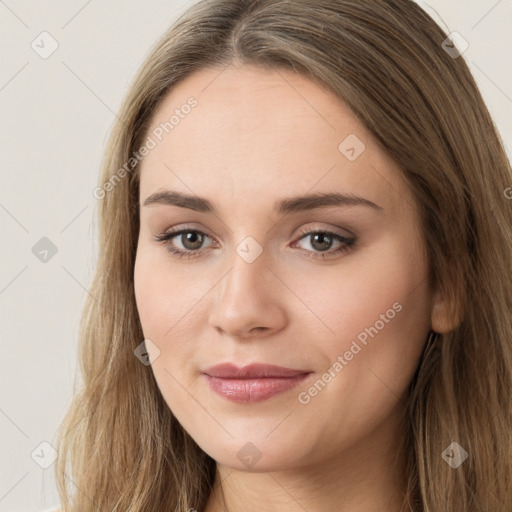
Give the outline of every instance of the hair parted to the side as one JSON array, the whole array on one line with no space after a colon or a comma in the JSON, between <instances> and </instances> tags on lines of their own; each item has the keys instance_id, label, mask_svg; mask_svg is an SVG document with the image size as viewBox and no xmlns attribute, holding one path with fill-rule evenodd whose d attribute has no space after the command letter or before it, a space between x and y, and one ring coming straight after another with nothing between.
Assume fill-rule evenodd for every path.
<instances>
[{"instance_id":1,"label":"hair parted to the side","mask_svg":"<svg viewBox=\"0 0 512 512\"><path fill-rule=\"evenodd\" d=\"M512 508L512 279L512 202L504 197L504 189L512 184L512 172L500 138L464 58L453 59L443 48L444 32L413 0L203 0L188 9L153 48L126 96L106 150L100 182L105 183L121 169L147 137L148 125L160 101L172 87L195 71L210 66L221 68L235 62L295 71L322 85L346 102L388 154L397 162L415 197L421 215L423 235L429 252L430 278L433 286L439 286L461 324L429 345L411 384L403 440L407 467L408 509L417 512L510 512ZM138 204L138 168L136 164L99 202L99 261L82 319L79 353L82 384L60 429L56 470L63 511L141 512L203 510L215 479L215 461L201 450L179 424L163 400L150 368L133 356L143 337L134 298L133 273L139 227ZM455 440L470 454L466 461L454 471L440 455ZM200 115L200 104L192 115Z\"/></svg>"}]
</instances>

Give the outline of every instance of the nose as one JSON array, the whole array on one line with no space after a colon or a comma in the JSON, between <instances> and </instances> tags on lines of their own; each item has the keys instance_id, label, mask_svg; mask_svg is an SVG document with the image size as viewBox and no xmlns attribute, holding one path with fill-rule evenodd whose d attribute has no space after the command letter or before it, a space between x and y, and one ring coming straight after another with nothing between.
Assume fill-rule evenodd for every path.
<instances>
[{"instance_id":1,"label":"nose","mask_svg":"<svg viewBox=\"0 0 512 512\"><path fill-rule=\"evenodd\" d=\"M287 320L284 305L282 301L286 288L274 272L268 265L268 259L265 251L255 260L249 263L242 258L234 251L231 268L218 285L212 291L215 297L208 323L221 332L234 338L245 340L273 335L285 327Z\"/></svg>"}]
</instances>

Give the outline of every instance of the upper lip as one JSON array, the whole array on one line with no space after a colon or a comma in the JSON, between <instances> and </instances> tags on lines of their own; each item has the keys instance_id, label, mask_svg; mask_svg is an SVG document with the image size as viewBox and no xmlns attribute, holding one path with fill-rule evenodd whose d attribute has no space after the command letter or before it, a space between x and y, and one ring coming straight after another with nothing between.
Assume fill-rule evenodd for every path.
<instances>
[{"instance_id":1,"label":"upper lip","mask_svg":"<svg viewBox=\"0 0 512 512\"><path fill-rule=\"evenodd\" d=\"M311 372L308 370L302 370L287 368L269 364L255 363L243 366L238 366L232 363L223 363L208 368L202 372L212 377L245 379L252 378L286 377L292 377Z\"/></svg>"}]
</instances>

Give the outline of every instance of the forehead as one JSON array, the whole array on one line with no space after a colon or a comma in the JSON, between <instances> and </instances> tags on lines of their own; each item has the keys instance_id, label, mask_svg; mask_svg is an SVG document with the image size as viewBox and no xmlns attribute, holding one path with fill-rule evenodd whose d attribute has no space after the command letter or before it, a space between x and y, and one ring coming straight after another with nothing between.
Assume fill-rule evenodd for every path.
<instances>
[{"instance_id":1,"label":"forehead","mask_svg":"<svg viewBox=\"0 0 512 512\"><path fill-rule=\"evenodd\" d=\"M168 93L154 114L148 134L157 144L145 157L141 166L141 199L161 188L172 188L199 195L212 197L228 195L232 198L267 198L270 204L280 197L319 191L337 191L362 195L384 207L403 197L411 205L413 201L396 165L377 144L364 126L344 103L332 93L304 77L290 71L266 69L244 65L237 67L202 69L192 74ZM195 102L193 108L186 107L191 97Z\"/></svg>"}]
</instances>

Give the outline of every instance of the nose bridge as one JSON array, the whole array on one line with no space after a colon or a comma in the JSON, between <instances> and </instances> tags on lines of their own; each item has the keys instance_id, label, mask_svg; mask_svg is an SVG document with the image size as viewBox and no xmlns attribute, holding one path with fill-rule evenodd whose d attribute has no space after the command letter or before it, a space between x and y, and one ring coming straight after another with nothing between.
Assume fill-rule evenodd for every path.
<instances>
[{"instance_id":1,"label":"nose bridge","mask_svg":"<svg viewBox=\"0 0 512 512\"><path fill-rule=\"evenodd\" d=\"M229 261L230 269L218 287L210 320L211 324L236 337L244 337L254 328L270 328L274 329L283 321L284 315L273 281L278 281L268 267L270 252L266 250L254 239L247 237L235 247Z\"/></svg>"},{"instance_id":2,"label":"nose bridge","mask_svg":"<svg viewBox=\"0 0 512 512\"><path fill-rule=\"evenodd\" d=\"M266 267L269 263L269 251L264 249L253 237L246 237L236 246L230 259L230 270L224 280L222 287L222 296L223 300L242 300L246 303L253 303L257 298L264 299L261 295L266 295L265 284L268 280L267 274L271 271Z\"/></svg>"}]
</instances>

